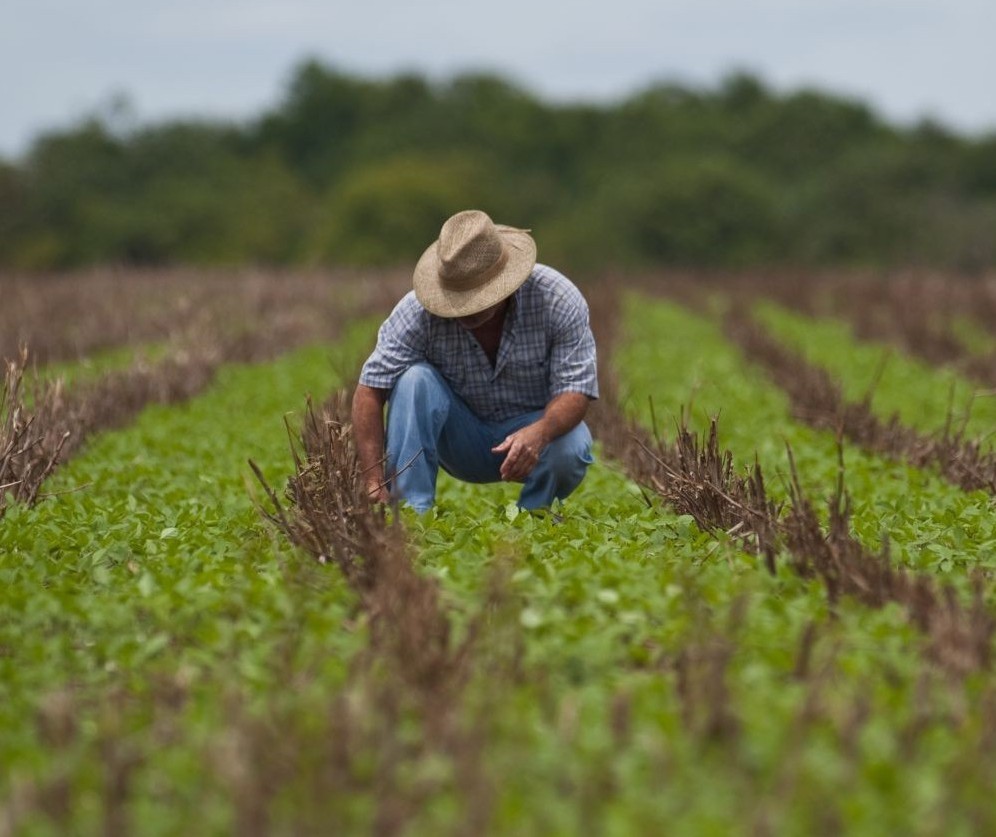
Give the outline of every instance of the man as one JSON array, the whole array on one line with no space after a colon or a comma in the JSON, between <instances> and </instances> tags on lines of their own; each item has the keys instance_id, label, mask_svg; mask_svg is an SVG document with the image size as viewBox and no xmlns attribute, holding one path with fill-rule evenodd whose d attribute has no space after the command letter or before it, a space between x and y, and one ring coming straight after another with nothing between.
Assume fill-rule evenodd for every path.
<instances>
[{"instance_id":1,"label":"man","mask_svg":"<svg viewBox=\"0 0 996 837\"><path fill-rule=\"evenodd\" d=\"M425 251L414 270L413 287L380 328L376 348L363 366L351 409L359 460L371 499L383 502L394 496L422 513L433 506L439 466L460 480L476 483L514 481L523 483L518 505L526 509L542 508L570 494L580 483L591 460L591 435L583 421L590 400L597 398L596 357L586 303L579 290L556 270L536 263L536 245L529 232L495 224L484 212L470 209L447 219L437 240ZM384 404L388 404L385 465Z\"/></svg>"}]
</instances>

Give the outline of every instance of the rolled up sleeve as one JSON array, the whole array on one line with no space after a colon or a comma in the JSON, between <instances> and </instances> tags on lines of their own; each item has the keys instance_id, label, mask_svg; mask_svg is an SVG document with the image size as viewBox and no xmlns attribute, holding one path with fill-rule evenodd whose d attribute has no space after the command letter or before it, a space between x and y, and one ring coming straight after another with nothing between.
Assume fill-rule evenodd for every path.
<instances>
[{"instance_id":1,"label":"rolled up sleeve","mask_svg":"<svg viewBox=\"0 0 996 837\"><path fill-rule=\"evenodd\" d=\"M425 361L428 337L428 327L424 310L416 301L413 293L409 293L398 304L379 329L376 347L363 366L359 378L359 383L377 389L391 390L401 375L414 364Z\"/></svg>"},{"instance_id":2,"label":"rolled up sleeve","mask_svg":"<svg viewBox=\"0 0 996 837\"><path fill-rule=\"evenodd\" d=\"M552 313L552 326L553 338L550 356L550 397L566 392L577 392L594 399L598 398L596 347L589 321L588 307L582 295L575 288L569 293L565 294L558 299Z\"/></svg>"}]
</instances>

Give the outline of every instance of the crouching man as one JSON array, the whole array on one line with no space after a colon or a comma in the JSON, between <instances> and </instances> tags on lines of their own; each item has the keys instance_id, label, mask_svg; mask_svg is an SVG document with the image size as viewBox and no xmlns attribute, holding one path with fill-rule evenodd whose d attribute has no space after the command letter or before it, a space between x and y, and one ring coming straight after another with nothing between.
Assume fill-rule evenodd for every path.
<instances>
[{"instance_id":1,"label":"crouching man","mask_svg":"<svg viewBox=\"0 0 996 837\"><path fill-rule=\"evenodd\" d=\"M451 216L415 266L412 291L401 300L379 330L376 348L363 366L352 404L354 436L369 495L377 502L397 498L422 513L434 505L439 466L460 480L475 483L510 481L523 483L518 505L526 509L542 508L568 496L581 482L592 459L590 433L583 420L590 400L597 398L596 353L585 300L575 285L554 269L536 263L536 245L528 231L497 225L482 211L470 210ZM385 459L385 404L387 408Z\"/></svg>"}]
</instances>

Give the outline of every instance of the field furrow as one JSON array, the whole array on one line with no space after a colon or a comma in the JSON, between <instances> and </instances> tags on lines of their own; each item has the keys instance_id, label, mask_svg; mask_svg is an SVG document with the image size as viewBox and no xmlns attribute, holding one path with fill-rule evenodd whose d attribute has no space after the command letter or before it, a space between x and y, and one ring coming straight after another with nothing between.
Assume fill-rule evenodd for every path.
<instances>
[{"instance_id":1,"label":"field furrow","mask_svg":"<svg viewBox=\"0 0 996 837\"><path fill-rule=\"evenodd\" d=\"M865 341L890 345L907 355L930 365L957 370L978 384L990 388L996 385L996 281L992 275L972 279L934 274L907 273L881 277L863 275L818 277L788 277L780 281L768 278L751 283L734 282L736 295L747 306L759 296L768 297L805 315L820 317L833 316L848 324L854 335Z\"/></svg>"},{"instance_id":2,"label":"field furrow","mask_svg":"<svg viewBox=\"0 0 996 837\"><path fill-rule=\"evenodd\" d=\"M930 433L920 431L903 423L897 410L887 420L878 416L871 406L874 383L860 400L846 400L841 388L823 366L813 364L774 338L750 316L732 310L725 318L725 332L740 347L748 359L762 366L775 384L785 392L790 402L794 417L813 427L833 432L864 450L908 463L912 467L934 469L951 483L968 491L983 490L996 495L996 456L990 442L966 438L969 415L957 420L951 413L944 424Z\"/></svg>"},{"instance_id":3,"label":"field furrow","mask_svg":"<svg viewBox=\"0 0 996 837\"><path fill-rule=\"evenodd\" d=\"M809 362L825 369L840 386L845 397L856 402L868 399L871 408L881 419L889 419L894 413L905 424L923 433L935 433L950 423L953 430L963 430L966 439L979 439L991 446L996 440L992 436L996 423L996 395L950 367L940 367L912 358L886 343L856 339L846 324L838 320L804 316L769 303L759 303L753 308L756 319L777 339Z\"/></svg>"},{"instance_id":4,"label":"field furrow","mask_svg":"<svg viewBox=\"0 0 996 837\"><path fill-rule=\"evenodd\" d=\"M381 310L391 279L340 286L338 295L318 292L317 283L287 280L287 287L274 292L275 283L235 284L218 279L198 289L201 306L184 309L186 317L169 325L170 342L150 352L137 353L125 346L101 352L95 362L57 363L36 374L27 362L40 345L42 357L59 354L47 341L48 332L30 317L18 327L32 336L32 347L22 346L18 357L8 360L0 403L0 517L10 501L31 504L46 496L41 487L52 472L77 452L92 434L126 425L148 405L182 402L206 388L224 363L264 362L305 343L334 340L346 320ZM90 332L79 331L78 337L86 347L103 346L102 318L89 321ZM80 297L86 289L111 293L113 289L90 281L81 287L69 286ZM114 309L121 318L130 310L142 310L135 300L125 299ZM124 284L129 295L140 290ZM280 313L267 317L271 305ZM183 298L183 287L173 289Z\"/></svg>"}]
</instances>

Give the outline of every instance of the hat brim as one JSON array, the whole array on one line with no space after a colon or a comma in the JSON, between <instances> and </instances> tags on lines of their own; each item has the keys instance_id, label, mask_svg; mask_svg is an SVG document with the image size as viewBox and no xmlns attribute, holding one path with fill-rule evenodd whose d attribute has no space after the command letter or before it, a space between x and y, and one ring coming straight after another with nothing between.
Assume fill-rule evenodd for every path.
<instances>
[{"instance_id":1,"label":"hat brim","mask_svg":"<svg viewBox=\"0 0 996 837\"><path fill-rule=\"evenodd\" d=\"M505 265L499 273L476 288L457 291L444 287L440 278L440 265L436 242L429 246L416 265L413 276L413 286L417 299L430 313L447 318L472 316L500 302L513 294L528 278L536 262L536 243L528 232L496 224L496 229L502 238L508 257Z\"/></svg>"}]
</instances>

